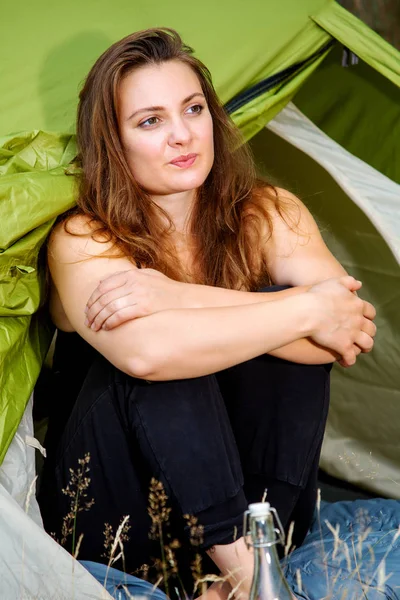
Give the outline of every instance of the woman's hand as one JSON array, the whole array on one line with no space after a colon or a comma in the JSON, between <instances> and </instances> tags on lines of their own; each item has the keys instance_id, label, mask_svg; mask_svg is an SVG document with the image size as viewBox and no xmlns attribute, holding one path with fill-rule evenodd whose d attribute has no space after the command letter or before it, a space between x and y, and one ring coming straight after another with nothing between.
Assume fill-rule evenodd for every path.
<instances>
[{"instance_id":1,"label":"woman's hand","mask_svg":"<svg viewBox=\"0 0 400 600\"><path fill-rule=\"evenodd\" d=\"M132 268L132 269L115 273L102 280L93 292L86 305L86 325L95 331L102 329L109 330L119 326L123 323L136 318L146 316L162 310L187 307L184 303L185 293L184 284L173 280L153 269L142 269Z\"/></svg>"},{"instance_id":2,"label":"woman's hand","mask_svg":"<svg viewBox=\"0 0 400 600\"><path fill-rule=\"evenodd\" d=\"M373 321L376 315L376 311L372 304L361 299L354 293L362 287L362 283L349 276L345 276L340 278L330 279L312 286L307 293L313 294L317 302L313 317L315 324L310 336L315 342L336 352L341 356L340 365L345 366L352 366L356 361L357 355L361 352L369 352L373 349L376 327Z\"/></svg>"}]
</instances>

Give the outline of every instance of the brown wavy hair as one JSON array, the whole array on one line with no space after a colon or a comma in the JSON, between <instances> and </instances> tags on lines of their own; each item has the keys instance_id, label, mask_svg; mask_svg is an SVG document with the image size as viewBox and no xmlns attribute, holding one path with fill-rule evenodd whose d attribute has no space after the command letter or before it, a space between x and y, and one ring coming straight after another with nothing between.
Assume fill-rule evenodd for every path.
<instances>
[{"instance_id":1,"label":"brown wavy hair","mask_svg":"<svg viewBox=\"0 0 400 600\"><path fill-rule=\"evenodd\" d=\"M143 66L178 60L190 66L198 77L213 121L215 159L210 173L197 192L195 204L191 214L190 231L195 246L194 259L195 271L190 277L198 283L234 289L255 290L270 283L265 253L262 249L261 237L266 223L271 232L271 219L265 205L266 198L281 210L275 188L257 179L251 152L220 102L214 89L210 73L204 64L193 55L193 50L184 44L176 31L165 27L136 32L115 43L100 56L90 71L80 93L77 120L77 141L82 171L76 212L88 216L96 227L94 235L97 239L113 243L118 256L125 255L138 266L156 269L175 280L188 281L188 276L177 259L170 234L174 225L167 215L136 182L128 166L119 134L117 106L120 83L126 75ZM167 220L168 228L160 218L162 213Z\"/></svg>"}]
</instances>

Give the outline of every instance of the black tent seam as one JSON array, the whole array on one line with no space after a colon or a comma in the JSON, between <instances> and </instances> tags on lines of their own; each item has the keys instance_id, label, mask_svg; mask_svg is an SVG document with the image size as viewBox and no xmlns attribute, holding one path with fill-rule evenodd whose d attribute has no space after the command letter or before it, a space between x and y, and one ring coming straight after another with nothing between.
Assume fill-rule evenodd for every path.
<instances>
[{"instance_id":1,"label":"black tent seam","mask_svg":"<svg viewBox=\"0 0 400 600\"><path fill-rule=\"evenodd\" d=\"M270 90L291 77L294 74L299 71L310 62L327 51L332 46L336 43L336 40L330 40L326 45L303 61L298 62L283 70L257 83L245 91L240 93L224 105L225 110L230 114L242 107L254 99Z\"/></svg>"}]
</instances>

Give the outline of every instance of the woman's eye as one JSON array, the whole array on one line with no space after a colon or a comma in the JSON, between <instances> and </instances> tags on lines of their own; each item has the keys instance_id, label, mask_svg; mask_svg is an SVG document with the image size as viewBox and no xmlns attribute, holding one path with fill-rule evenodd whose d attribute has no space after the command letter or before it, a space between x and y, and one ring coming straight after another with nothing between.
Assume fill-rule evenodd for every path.
<instances>
[{"instance_id":1,"label":"woman's eye","mask_svg":"<svg viewBox=\"0 0 400 600\"><path fill-rule=\"evenodd\" d=\"M201 105L194 105L187 109L193 112L193 113L198 114L202 112L203 108L203 106Z\"/></svg>"},{"instance_id":2,"label":"woman's eye","mask_svg":"<svg viewBox=\"0 0 400 600\"><path fill-rule=\"evenodd\" d=\"M139 124L139 127L148 127L156 124L158 120L158 117L151 117Z\"/></svg>"}]
</instances>

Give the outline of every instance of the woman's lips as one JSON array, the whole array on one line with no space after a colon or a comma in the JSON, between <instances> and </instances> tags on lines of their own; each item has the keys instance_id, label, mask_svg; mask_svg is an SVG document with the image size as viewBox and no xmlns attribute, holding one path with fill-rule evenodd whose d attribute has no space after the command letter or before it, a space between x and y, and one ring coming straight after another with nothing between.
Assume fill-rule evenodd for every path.
<instances>
[{"instance_id":1,"label":"woman's lips","mask_svg":"<svg viewBox=\"0 0 400 600\"><path fill-rule=\"evenodd\" d=\"M187 155L187 157L175 160L169 163L180 168L187 168L191 166L195 161L197 157L197 154L191 154Z\"/></svg>"}]
</instances>

